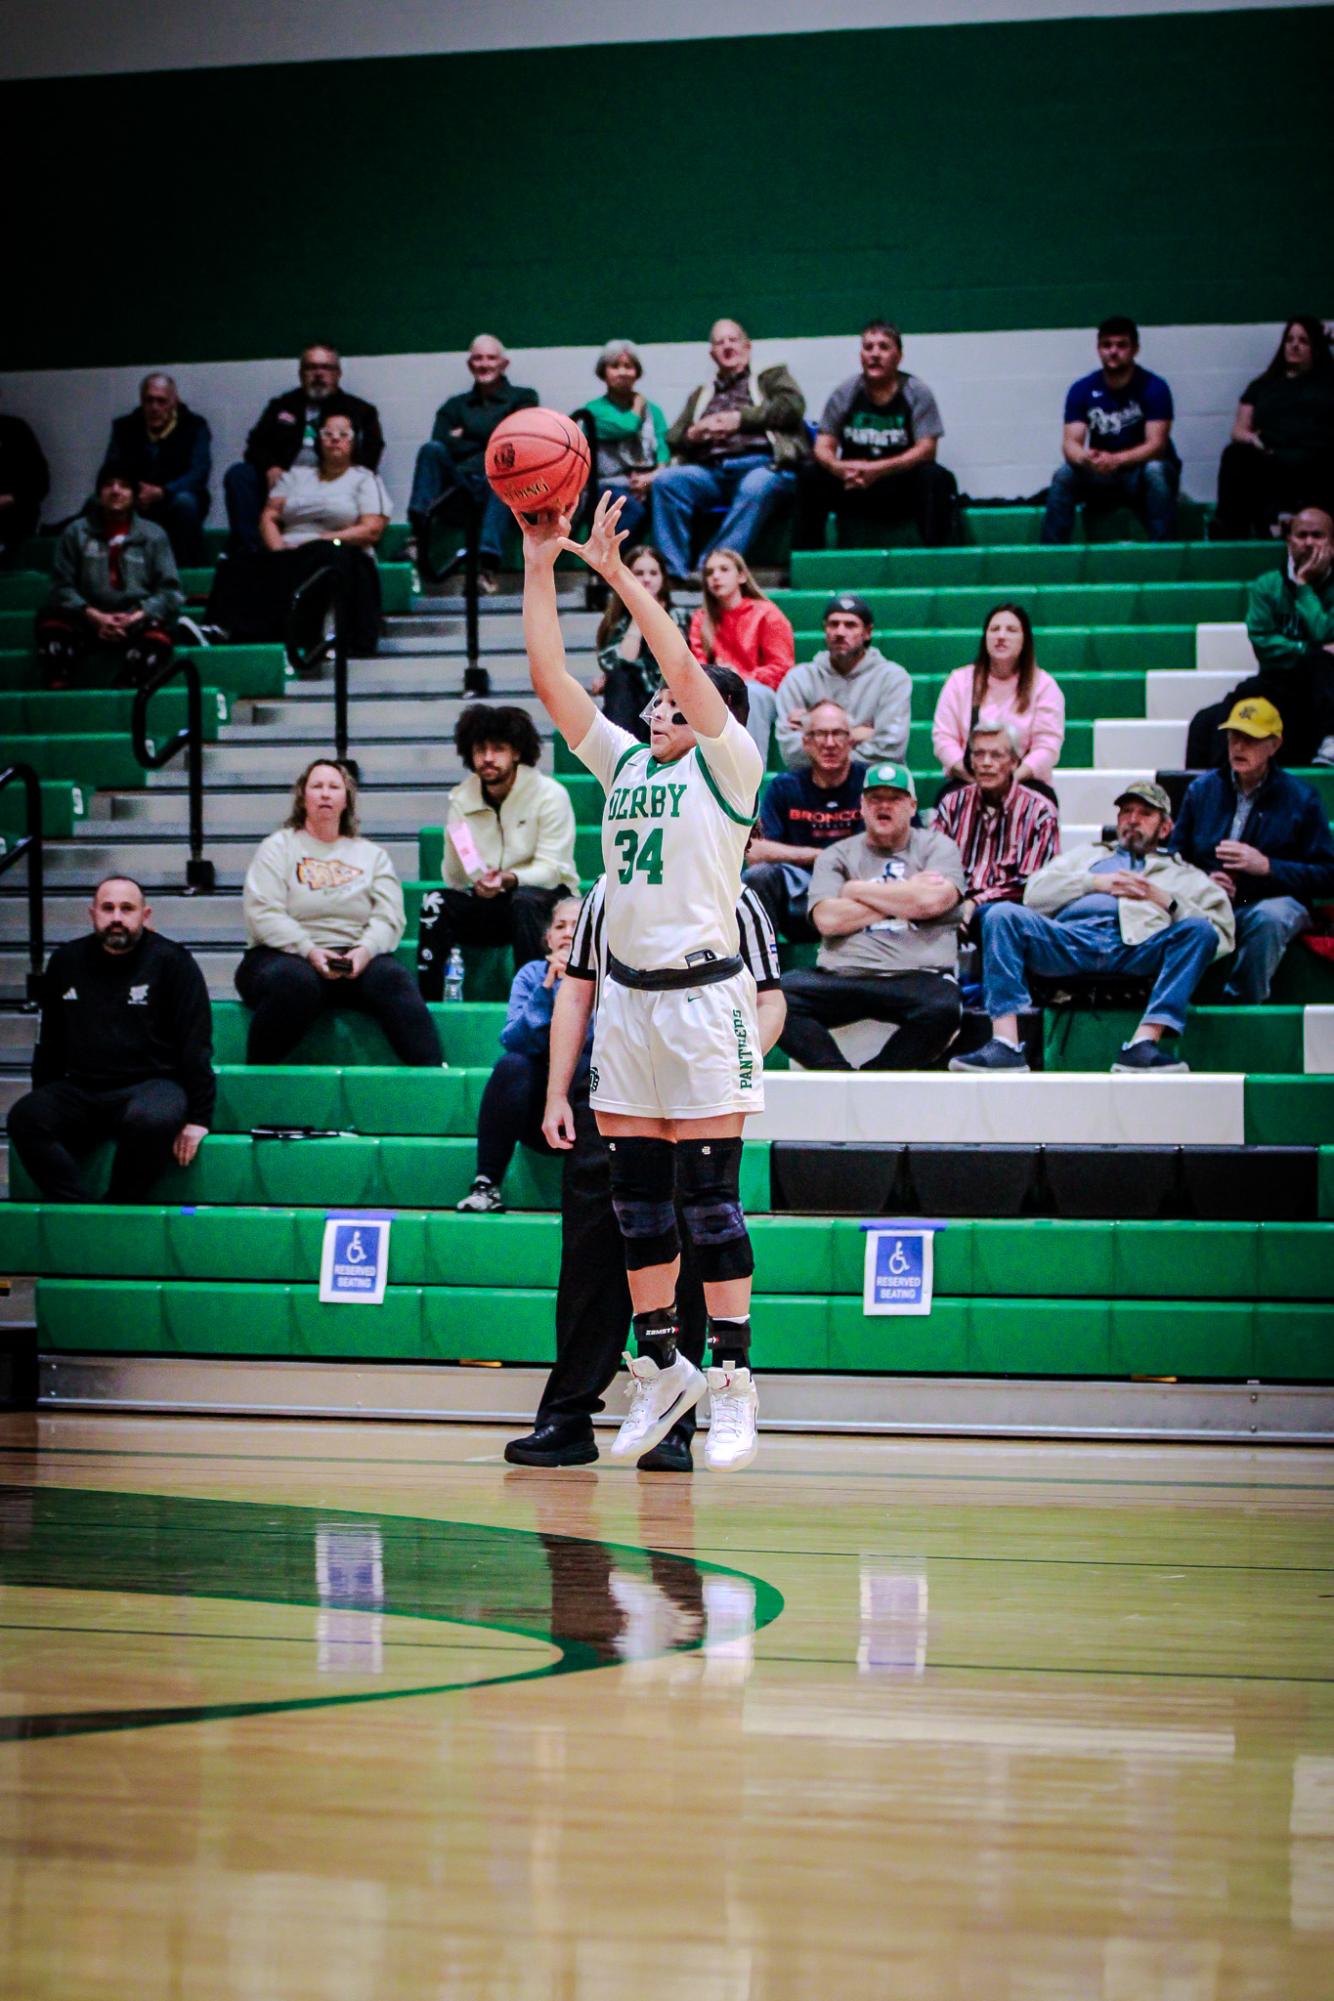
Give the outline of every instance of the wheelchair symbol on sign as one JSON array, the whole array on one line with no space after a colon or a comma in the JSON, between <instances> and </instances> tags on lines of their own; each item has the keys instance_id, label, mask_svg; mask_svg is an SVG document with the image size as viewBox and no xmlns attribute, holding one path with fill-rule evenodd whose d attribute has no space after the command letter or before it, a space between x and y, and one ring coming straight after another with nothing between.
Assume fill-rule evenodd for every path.
<instances>
[{"instance_id":1,"label":"wheelchair symbol on sign","mask_svg":"<svg viewBox=\"0 0 1334 2001\"><path fill-rule=\"evenodd\" d=\"M353 1233L344 1253L345 1262L354 1265L367 1261L367 1253L362 1244L360 1230Z\"/></svg>"},{"instance_id":2,"label":"wheelchair symbol on sign","mask_svg":"<svg viewBox=\"0 0 1334 2001\"><path fill-rule=\"evenodd\" d=\"M890 1276L895 1277L901 1277L910 1270L910 1261L904 1252L901 1240L896 1240L894 1247L887 1262L887 1269Z\"/></svg>"}]
</instances>

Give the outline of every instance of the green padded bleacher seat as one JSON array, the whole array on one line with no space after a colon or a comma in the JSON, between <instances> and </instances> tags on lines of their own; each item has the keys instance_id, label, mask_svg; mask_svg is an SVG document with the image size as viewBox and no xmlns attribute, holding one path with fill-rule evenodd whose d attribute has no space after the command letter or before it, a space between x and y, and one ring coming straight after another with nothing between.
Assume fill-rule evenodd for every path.
<instances>
[{"instance_id":1,"label":"green padded bleacher seat","mask_svg":"<svg viewBox=\"0 0 1334 2001\"><path fill-rule=\"evenodd\" d=\"M289 1061L297 1066L394 1066L394 1054L378 1023L368 1016L348 1010L330 1010L319 1019L292 1051ZM434 1003L429 1009L440 1031L445 1059L451 1065L492 1065L500 1052L499 1034L507 1011L501 1001L466 1000L461 1003ZM238 1000L213 1001L214 1063L237 1065L245 1063L249 1012Z\"/></svg>"},{"instance_id":2,"label":"green padded bleacher seat","mask_svg":"<svg viewBox=\"0 0 1334 2001\"><path fill-rule=\"evenodd\" d=\"M1245 1085L1245 1133L1247 1144L1318 1145L1334 1142L1334 1075L1297 1076L1256 1073L1247 1075Z\"/></svg>"},{"instance_id":3,"label":"green padded bleacher seat","mask_svg":"<svg viewBox=\"0 0 1334 2001\"><path fill-rule=\"evenodd\" d=\"M1194 669L1196 638L1194 626L1142 626L1048 627L1035 632L1038 663L1060 679L1073 672L1092 674ZM970 626L957 628L877 630L876 642L884 653L904 666L913 675L946 674L974 659L980 628ZM798 628L794 634L797 660L810 660L824 645L823 631L813 626Z\"/></svg>"},{"instance_id":4,"label":"green padded bleacher seat","mask_svg":"<svg viewBox=\"0 0 1334 2001\"><path fill-rule=\"evenodd\" d=\"M34 690L0 692L0 736L129 733L134 700L132 689L51 692ZM189 703L185 688L179 683L161 690L150 702L148 713L149 734L165 737L186 725ZM219 688L201 688L204 736L215 741L220 725L230 718L230 697Z\"/></svg>"},{"instance_id":5,"label":"green padded bleacher seat","mask_svg":"<svg viewBox=\"0 0 1334 2001\"><path fill-rule=\"evenodd\" d=\"M44 838L67 838L74 833L76 822L87 816L88 796L85 786L68 779L43 779L41 783ZM0 836L22 836L25 830L26 798L21 786L12 783L0 796Z\"/></svg>"},{"instance_id":6,"label":"green padded bleacher seat","mask_svg":"<svg viewBox=\"0 0 1334 2001\"><path fill-rule=\"evenodd\" d=\"M89 789L142 786L145 768L138 761L128 734L71 734L54 737L36 736L0 737L0 767L17 762L27 762L43 777L73 779Z\"/></svg>"},{"instance_id":7,"label":"green padded bleacher seat","mask_svg":"<svg viewBox=\"0 0 1334 2001\"><path fill-rule=\"evenodd\" d=\"M1200 543L969 547L793 552L791 587L829 592L878 588L983 586L1014 591L1042 583L1245 582L1277 566L1280 558L1273 543Z\"/></svg>"},{"instance_id":8,"label":"green padded bleacher seat","mask_svg":"<svg viewBox=\"0 0 1334 2001\"><path fill-rule=\"evenodd\" d=\"M1080 583L1031 584L1023 589L1023 601L1036 627L1168 625L1245 620L1246 586L1238 582L1122 583ZM996 598L992 590L986 585L944 588L906 587L869 587L863 593L874 615L877 629L889 634L908 629L973 626L979 631ZM771 596L798 629L807 629L819 624L828 595L819 589L774 590Z\"/></svg>"},{"instance_id":9,"label":"green padded bleacher seat","mask_svg":"<svg viewBox=\"0 0 1334 2001\"><path fill-rule=\"evenodd\" d=\"M1178 1047L1194 1071L1261 1071L1302 1076L1304 1066L1303 1009L1271 1003L1261 1006L1192 1006ZM1071 1006L1045 1010L1043 1028L1045 1069L1055 1071L1101 1071L1111 1062L1111 1053L1129 1038L1140 1017L1137 1010L1092 1011Z\"/></svg>"},{"instance_id":10,"label":"green padded bleacher seat","mask_svg":"<svg viewBox=\"0 0 1334 2001\"><path fill-rule=\"evenodd\" d=\"M240 645L185 649L196 666L203 683L230 696L258 697L282 695L290 675L281 645ZM0 690L42 692L42 672L30 645L31 620L22 631L6 638L3 633L4 615L0 613ZM105 665L92 661L72 670L83 689L103 689L112 677Z\"/></svg>"}]
</instances>

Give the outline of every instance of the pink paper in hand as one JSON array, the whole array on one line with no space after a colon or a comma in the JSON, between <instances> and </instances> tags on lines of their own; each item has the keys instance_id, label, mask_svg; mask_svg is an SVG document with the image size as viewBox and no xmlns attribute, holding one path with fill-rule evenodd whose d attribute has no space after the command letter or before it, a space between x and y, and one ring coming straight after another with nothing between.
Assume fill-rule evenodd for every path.
<instances>
[{"instance_id":1,"label":"pink paper in hand","mask_svg":"<svg viewBox=\"0 0 1334 2001\"><path fill-rule=\"evenodd\" d=\"M465 823L456 823L448 826L447 833L460 864L470 876L479 876L486 872L486 864L481 856L471 831Z\"/></svg>"}]
</instances>

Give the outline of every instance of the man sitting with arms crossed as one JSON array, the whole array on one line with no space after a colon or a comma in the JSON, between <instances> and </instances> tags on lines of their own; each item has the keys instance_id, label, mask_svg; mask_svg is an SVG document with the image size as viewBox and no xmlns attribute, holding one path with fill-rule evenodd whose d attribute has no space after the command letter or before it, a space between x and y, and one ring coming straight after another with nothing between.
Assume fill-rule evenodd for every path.
<instances>
[{"instance_id":1,"label":"man sitting with arms crossed","mask_svg":"<svg viewBox=\"0 0 1334 2001\"><path fill-rule=\"evenodd\" d=\"M171 1160L188 1167L209 1129L215 1103L210 1002L201 972L188 951L147 928L152 912L137 881L113 875L97 885L89 911L92 934L54 949L44 976L41 1027L33 1061L33 1089L10 1109L8 1128L11 1143L44 1199L63 1202L92 1200L74 1156L107 1137L117 1140L108 1196L112 1203L141 1203Z\"/></svg>"},{"instance_id":2,"label":"man sitting with arms crossed","mask_svg":"<svg viewBox=\"0 0 1334 2001\"><path fill-rule=\"evenodd\" d=\"M1290 941L1311 925L1311 905L1334 896L1334 849L1325 808L1315 788L1277 765L1283 742L1283 719L1271 702L1255 696L1238 702L1220 727L1226 733L1228 770L1210 770L1193 781L1183 800L1173 842L1183 859L1208 873L1233 903L1237 950L1223 995L1228 1000L1254 1004L1268 1000L1273 976Z\"/></svg>"},{"instance_id":3,"label":"man sitting with arms crossed","mask_svg":"<svg viewBox=\"0 0 1334 2001\"><path fill-rule=\"evenodd\" d=\"M778 686L778 740L784 763L798 770L812 761L804 737L805 720L816 702L833 701L846 711L853 723L852 754L860 763L902 762L907 756L911 715L912 681L907 671L872 644L873 618L866 601L854 593L840 593L827 604L823 621L826 646L811 662L792 667Z\"/></svg>"},{"instance_id":4,"label":"man sitting with arms crossed","mask_svg":"<svg viewBox=\"0 0 1334 2001\"><path fill-rule=\"evenodd\" d=\"M1028 882L1023 904L1000 903L987 918L982 944L983 998L992 1023L992 1039L973 1054L952 1058L949 1068L956 1071L1026 1071L1029 1067L1018 1037L1018 1015L1031 1007L1028 975L1147 977L1154 981L1146 1011L1130 1043L1124 1045L1111 1067L1115 1073L1135 1074L1186 1071L1190 1066L1160 1045L1162 1036L1182 1034L1189 1001L1210 963L1233 949L1234 923L1230 900L1208 876L1165 851L1172 828L1170 798L1155 782L1134 781L1117 797L1116 843L1088 844L1052 861Z\"/></svg>"},{"instance_id":5,"label":"man sitting with arms crossed","mask_svg":"<svg viewBox=\"0 0 1334 2001\"><path fill-rule=\"evenodd\" d=\"M791 941L810 942L819 939L806 914L812 867L825 849L856 834L863 824L860 807L865 768L853 759L853 727L847 713L833 701L817 703L808 713L802 736L810 767L782 773L770 780L761 798L758 832L749 843L743 883L759 898L776 932Z\"/></svg>"},{"instance_id":6,"label":"man sitting with arms crossed","mask_svg":"<svg viewBox=\"0 0 1334 2001\"><path fill-rule=\"evenodd\" d=\"M1059 821L1056 809L1046 797L1014 781L1022 754L1016 734L1009 724L984 719L974 724L968 740L974 779L944 795L935 813L934 827L954 841L963 857L967 888L961 911L961 936L980 940L987 915L1002 903L1021 902L1027 881L1059 852Z\"/></svg>"},{"instance_id":7,"label":"man sitting with arms crossed","mask_svg":"<svg viewBox=\"0 0 1334 2001\"><path fill-rule=\"evenodd\" d=\"M865 1069L923 1068L940 1056L957 1030L961 1009L956 973L956 933L965 880L958 848L942 834L912 826L917 799L911 773L902 765L882 764L867 770L862 797L864 832L824 851L813 868L809 896L810 921L823 940L816 968L785 973L782 985L789 1012L780 1046L805 1069L852 1069L829 1031L865 1019L899 1025Z\"/></svg>"}]
</instances>

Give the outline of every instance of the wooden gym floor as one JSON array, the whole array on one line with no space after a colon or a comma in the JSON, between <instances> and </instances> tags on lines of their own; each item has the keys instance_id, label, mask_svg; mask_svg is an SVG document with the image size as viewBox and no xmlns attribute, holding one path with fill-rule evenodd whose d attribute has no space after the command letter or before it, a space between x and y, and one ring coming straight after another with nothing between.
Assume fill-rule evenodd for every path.
<instances>
[{"instance_id":1,"label":"wooden gym floor","mask_svg":"<svg viewBox=\"0 0 1334 2001\"><path fill-rule=\"evenodd\" d=\"M748 1473L685 1479L593 1468L548 1474L505 1469L494 1429L61 1417L0 1418L0 1994L7 2001L660 2001L845 2001L1328 2001L1334 1980L1334 1465L1316 1452L768 1438Z\"/></svg>"}]
</instances>

